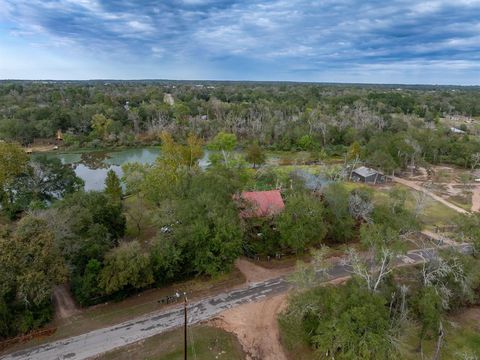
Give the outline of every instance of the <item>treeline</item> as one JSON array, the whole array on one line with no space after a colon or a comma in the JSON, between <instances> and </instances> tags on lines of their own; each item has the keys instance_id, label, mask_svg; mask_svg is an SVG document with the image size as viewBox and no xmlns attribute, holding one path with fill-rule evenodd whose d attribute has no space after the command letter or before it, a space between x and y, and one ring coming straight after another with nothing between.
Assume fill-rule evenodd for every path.
<instances>
[{"instance_id":1,"label":"treeline","mask_svg":"<svg viewBox=\"0 0 480 360\"><path fill-rule=\"evenodd\" d=\"M458 88L403 88L343 86L304 84L264 84L260 83L232 84L215 83L210 85L202 84L136 82L92 83L62 83L16 82L0 84L0 133L2 137L28 144L36 138L52 138L59 129L70 135L66 139L69 144L92 146L104 143L128 145L146 139L163 130L176 134L193 133L205 139L210 138L222 130L234 133L241 139L259 138L262 144L283 148L291 147L304 134L321 133L322 145L348 144L348 139L342 139L342 135L351 127L356 131L388 128L398 121L394 115L401 115L400 120L414 117L428 123L447 115L480 116L479 89ZM107 133L99 133L98 124L92 120L94 115L104 115L107 120ZM166 101L165 94L170 94L174 103Z\"/></svg>"}]
</instances>

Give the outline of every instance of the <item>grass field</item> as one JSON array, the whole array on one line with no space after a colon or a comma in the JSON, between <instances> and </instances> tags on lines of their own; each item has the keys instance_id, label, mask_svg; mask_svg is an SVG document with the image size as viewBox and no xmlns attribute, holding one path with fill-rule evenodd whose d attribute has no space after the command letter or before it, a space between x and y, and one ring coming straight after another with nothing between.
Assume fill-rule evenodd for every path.
<instances>
[{"instance_id":1,"label":"grass field","mask_svg":"<svg viewBox=\"0 0 480 360\"><path fill-rule=\"evenodd\" d=\"M0 213L0 226L7 226L11 224L11 221L2 213Z\"/></svg>"},{"instance_id":2,"label":"grass field","mask_svg":"<svg viewBox=\"0 0 480 360\"><path fill-rule=\"evenodd\" d=\"M236 360L246 359L238 341L234 335L217 328L206 326L196 326L189 328L188 345L188 359L209 360L215 359ZM96 358L98 360L180 360L184 358L183 329L178 329L171 332L155 336L134 344L113 351Z\"/></svg>"}]
</instances>

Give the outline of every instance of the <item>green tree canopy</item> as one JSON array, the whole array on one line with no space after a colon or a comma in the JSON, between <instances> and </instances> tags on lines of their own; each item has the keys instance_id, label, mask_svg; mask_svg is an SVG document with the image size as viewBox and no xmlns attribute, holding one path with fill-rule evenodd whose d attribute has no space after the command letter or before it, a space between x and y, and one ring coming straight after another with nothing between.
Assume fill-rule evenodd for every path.
<instances>
[{"instance_id":1,"label":"green tree canopy","mask_svg":"<svg viewBox=\"0 0 480 360\"><path fill-rule=\"evenodd\" d=\"M212 140L208 145L209 149L219 151L221 155L213 153L209 155L209 160L213 165L217 165L221 164L228 167L232 167L230 163L232 159L232 153L235 148L237 144L237 139L236 135L231 133L219 132Z\"/></svg>"},{"instance_id":2,"label":"green tree canopy","mask_svg":"<svg viewBox=\"0 0 480 360\"><path fill-rule=\"evenodd\" d=\"M198 161L203 156L202 141L194 135L188 136L186 145L176 142L169 133L165 132L161 134L162 144L160 154L153 167L147 170L141 188L147 198L152 202L158 205L163 199L174 196L180 182L184 176L190 175L198 171Z\"/></svg>"},{"instance_id":3,"label":"green tree canopy","mask_svg":"<svg viewBox=\"0 0 480 360\"><path fill-rule=\"evenodd\" d=\"M130 288L135 289L140 289L152 284L154 280L149 257L142 249L138 242L135 241L127 243L123 243L105 256L105 265L100 274L99 286L107 295L117 291Z\"/></svg>"},{"instance_id":4,"label":"green tree canopy","mask_svg":"<svg viewBox=\"0 0 480 360\"><path fill-rule=\"evenodd\" d=\"M113 120L109 118L108 118L103 114L96 114L92 116L91 125L96 134L101 138L106 138L108 135L111 129L113 124Z\"/></svg>"},{"instance_id":5,"label":"green tree canopy","mask_svg":"<svg viewBox=\"0 0 480 360\"><path fill-rule=\"evenodd\" d=\"M325 210L321 201L306 193L295 193L287 197L285 209L278 216L275 221L278 230L280 235L282 246L290 248L299 253L303 252L306 247L320 244L324 239L327 233L327 227L325 223Z\"/></svg>"},{"instance_id":6,"label":"green tree canopy","mask_svg":"<svg viewBox=\"0 0 480 360\"><path fill-rule=\"evenodd\" d=\"M3 321L0 326L0 338L16 334L18 332L25 332L46 322L51 319L51 299L53 288L56 284L61 284L67 280L67 270L60 252L56 246L53 234L44 220L31 216L25 216L18 224L14 234L7 234L0 236L0 317Z\"/></svg>"},{"instance_id":7,"label":"green tree canopy","mask_svg":"<svg viewBox=\"0 0 480 360\"><path fill-rule=\"evenodd\" d=\"M364 359L385 360L398 358L398 354L393 339L395 338L392 330L388 304L381 295L372 293L360 286L356 282L351 280L344 286L335 287L331 286L319 287L309 291L298 294L291 301L286 314L281 317L281 322L287 327L299 314L304 333L316 351L319 358L333 358L343 360Z\"/></svg>"},{"instance_id":8,"label":"green tree canopy","mask_svg":"<svg viewBox=\"0 0 480 360\"><path fill-rule=\"evenodd\" d=\"M326 217L330 226L328 228L328 238L335 242L345 242L351 239L354 235L355 229L355 221L349 210L349 193L345 186L339 183L332 183L325 188L324 195L326 206Z\"/></svg>"},{"instance_id":9,"label":"green tree canopy","mask_svg":"<svg viewBox=\"0 0 480 360\"><path fill-rule=\"evenodd\" d=\"M247 147L246 152L245 158L249 163L253 164L253 168L257 167L255 166L264 164L266 160L266 156L262 148L256 142L254 143L253 143Z\"/></svg>"},{"instance_id":10,"label":"green tree canopy","mask_svg":"<svg viewBox=\"0 0 480 360\"><path fill-rule=\"evenodd\" d=\"M223 174L219 172L198 174L187 182L182 191L184 195L180 199L174 200L174 215L176 219L175 223L172 227L172 235L182 250L182 255L188 271L192 271L199 274L203 273L213 275L220 273L229 269L236 258L240 255L243 234L239 219L238 211L233 200L233 196L238 188L233 180L235 176L230 172Z\"/></svg>"},{"instance_id":11,"label":"green tree canopy","mask_svg":"<svg viewBox=\"0 0 480 360\"><path fill-rule=\"evenodd\" d=\"M104 190L106 194L112 201L116 202L120 202L122 197L122 189L119 177L117 175L113 170L109 170L105 181L105 190Z\"/></svg>"},{"instance_id":12,"label":"green tree canopy","mask_svg":"<svg viewBox=\"0 0 480 360\"><path fill-rule=\"evenodd\" d=\"M15 190L16 180L21 176L26 174L28 170L28 156L22 148L16 144L0 141L0 199L4 208L8 211L15 202L17 194Z\"/></svg>"}]
</instances>

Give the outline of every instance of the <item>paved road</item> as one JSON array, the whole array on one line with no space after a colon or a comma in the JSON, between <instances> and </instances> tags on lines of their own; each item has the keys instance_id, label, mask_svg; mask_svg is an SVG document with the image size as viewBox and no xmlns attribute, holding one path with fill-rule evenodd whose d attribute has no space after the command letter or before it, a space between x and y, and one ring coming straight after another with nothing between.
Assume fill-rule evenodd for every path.
<instances>
[{"instance_id":1,"label":"paved road","mask_svg":"<svg viewBox=\"0 0 480 360\"><path fill-rule=\"evenodd\" d=\"M86 359L103 353L167 331L183 325L183 308L178 308L171 310L153 313L113 326L97 330L81 335L57 341L7 355L1 358L5 360L65 360L63 359L74 360ZM190 304L189 309L190 316L189 323L197 323L211 318L225 310L248 302L259 301L267 297L286 292L291 285L283 278L276 278L262 283L252 284L246 288L218 295ZM432 250L417 250L398 257L398 265L405 265L419 263L432 256ZM330 271L332 279L337 279L349 275L349 265L336 264ZM469 253L470 247L464 244L459 246L460 251Z\"/></svg>"}]
</instances>

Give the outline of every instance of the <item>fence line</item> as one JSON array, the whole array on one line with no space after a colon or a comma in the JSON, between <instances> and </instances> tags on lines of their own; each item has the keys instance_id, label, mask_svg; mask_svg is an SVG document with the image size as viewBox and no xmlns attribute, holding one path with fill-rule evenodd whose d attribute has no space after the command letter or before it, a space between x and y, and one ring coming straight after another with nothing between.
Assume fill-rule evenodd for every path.
<instances>
[{"instance_id":1,"label":"fence line","mask_svg":"<svg viewBox=\"0 0 480 360\"><path fill-rule=\"evenodd\" d=\"M0 342L0 351L4 350L8 347L18 343L21 343L29 341L33 339L49 336L56 332L57 328L53 327L54 328L47 328L34 331L28 333L23 335L18 336L14 338L8 339Z\"/></svg>"}]
</instances>

